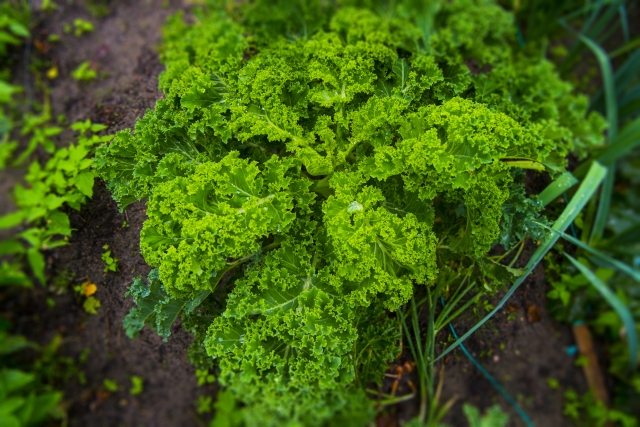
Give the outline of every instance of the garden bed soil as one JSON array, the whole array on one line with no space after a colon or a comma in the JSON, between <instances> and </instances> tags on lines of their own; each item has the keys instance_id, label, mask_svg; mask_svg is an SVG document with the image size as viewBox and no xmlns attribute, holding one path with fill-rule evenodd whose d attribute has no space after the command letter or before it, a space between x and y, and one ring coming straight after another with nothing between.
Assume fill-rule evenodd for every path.
<instances>
[{"instance_id":1,"label":"garden bed soil","mask_svg":"<svg viewBox=\"0 0 640 427\"><path fill-rule=\"evenodd\" d=\"M76 229L67 246L46 253L48 275L50 279L73 276L73 286L89 280L98 285L96 296L101 303L96 315L87 315L71 289L59 296L53 289L40 287L15 293L0 300L3 315L11 320L17 332L42 345L49 343L57 334L63 337L58 354L76 358L87 348L90 353L83 368L88 382L81 386L75 378L59 385L64 391L70 426L136 426L159 427L204 425L209 416L195 413L198 395L215 395L215 386L198 387L193 369L185 355L192 338L176 324L167 343L146 327L135 341L123 334L122 321L132 306L132 301L123 296L135 277L145 275L150 270L139 253L139 232L146 217L144 202L135 203L121 214L102 182L97 181L93 198L80 212L70 211L72 227ZM38 55L58 65L60 77L47 83L50 88L54 117L63 113L70 122L87 119L109 125L108 133L134 126L136 120L163 95L157 90L157 78L163 67L154 48L160 41L162 24L171 13L190 8L187 2L135 1L114 0L107 3L108 15L101 18L92 17L86 2L78 1L71 5L61 2L53 14L36 13L42 19L34 32L35 39L46 43ZM465 343L468 349L517 400L538 427L564 425L562 389L549 388L548 379L557 379L562 386L585 392L584 375L564 349L573 344L570 327L552 320L546 309L546 283L543 269L539 266L498 314ZM460 351L456 350L446 359L442 403L455 398L455 403L445 421L453 426L466 426L461 404L470 403L484 409L496 402L510 414L512 426L524 425L506 401ZM378 418L378 426L397 426L418 412L417 398L385 409ZM79 17L95 22L95 32L78 37L66 34L56 45L44 42L50 33L63 34L63 25ZM93 83L80 83L70 78L70 72L85 60L90 60L101 77ZM117 273L105 273L101 254L106 243L119 261ZM460 335L484 314L484 308L455 323ZM412 392L409 382L418 383L414 373L403 375L395 394L399 396ZM144 392L136 397L129 394L131 374L144 378ZM107 392L103 385L104 379L114 379L119 385L119 391ZM389 374L411 357L406 350L391 366ZM2 188L18 180L16 174L4 174ZM389 394L395 380L387 378L382 389ZM52 308L45 301L51 297L56 304ZM497 302L504 292L499 292L493 303Z\"/></svg>"}]
</instances>

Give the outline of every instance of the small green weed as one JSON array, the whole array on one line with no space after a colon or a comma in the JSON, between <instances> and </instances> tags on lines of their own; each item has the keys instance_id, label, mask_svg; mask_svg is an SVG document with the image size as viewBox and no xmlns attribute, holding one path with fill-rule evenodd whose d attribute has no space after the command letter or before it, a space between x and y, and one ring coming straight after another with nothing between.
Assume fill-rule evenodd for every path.
<instances>
[{"instance_id":1,"label":"small green weed","mask_svg":"<svg viewBox=\"0 0 640 427\"><path fill-rule=\"evenodd\" d=\"M113 393L118 391L119 390L119 386L117 382L116 381L111 379L105 378L103 381L103 387L108 391Z\"/></svg>"},{"instance_id":2,"label":"small green weed","mask_svg":"<svg viewBox=\"0 0 640 427\"><path fill-rule=\"evenodd\" d=\"M197 369L196 372L196 376L198 381L197 384L198 386L202 386L206 384L210 384L214 382L215 382L216 379L214 375L209 373L209 370L205 369L203 370Z\"/></svg>"},{"instance_id":3,"label":"small green weed","mask_svg":"<svg viewBox=\"0 0 640 427\"><path fill-rule=\"evenodd\" d=\"M91 64L88 60L80 64L71 74L72 78L78 81L91 81L97 78L97 71L91 68Z\"/></svg>"},{"instance_id":4,"label":"small green weed","mask_svg":"<svg viewBox=\"0 0 640 427\"><path fill-rule=\"evenodd\" d=\"M111 252L109 249L109 245L107 244L102 247L106 251L102 254L101 259L105 262L105 266L104 271L105 273L109 271L116 272L117 270L117 266L119 259L115 258L111 256Z\"/></svg>"},{"instance_id":5,"label":"small green weed","mask_svg":"<svg viewBox=\"0 0 640 427\"><path fill-rule=\"evenodd\" d=\"M199 397L198 395L197 409L197 413L200 414L207 413L211 412L213 403L212 398L211 396L206 396L200 395Z\"/></svg>"},{"instance_id":6,"label":"small green weed","mask_svg":"<svg viewBox=\"0 0 640 427\"><path fill-rule=\"evenodd\" d=\"M82 34L93 32L95 28L93 24L89 21L80 18L76 18L73 23L69 23L65 24L63 29L66 34L73 33L76 37L80 37Z\"/></svg>"},{"instance_id":7,"label":"small green weed","mask_svg":"<svg viewBox=\"0 0 640 427\"><path fill-rule=\"evenodd\" d=\"M144 382L143 378L138 376L132 375L130 378L132 385L129 391L130 395L134 396L136 395L140 395L144 390Z\"/></svg>"}]
</instances>

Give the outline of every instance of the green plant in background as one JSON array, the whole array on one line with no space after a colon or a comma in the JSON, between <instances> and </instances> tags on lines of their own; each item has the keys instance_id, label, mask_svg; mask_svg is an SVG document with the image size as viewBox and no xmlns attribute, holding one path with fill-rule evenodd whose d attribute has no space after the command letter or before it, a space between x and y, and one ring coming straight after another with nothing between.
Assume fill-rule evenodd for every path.
<instances>
[{"instance_id":1,"label":"green plant in background","mask_svg":"<svg viewBox=\"0 0 640 427\"><path fill-rule=\"evenodd\" d=\"M101 306L101 302L96 298L92 296L89 296L83 303L83 309L84 309L86 313L95 315L96 313L97 315L97 309Z\"/></svg>"},{"instance_id":2,"label":"green plant in background","mask_svg":"<svg viewBox=\"0 0 640 427\"><path fill-rule=\"evenodd\" d=\"M226 390L218 393L216 402L213 405L215 412L215 417L210 423L209 427L240 427L244 426L243 418L243 414L235 395L230 390Z\"/></svg>"},{"instance_id":3,"label":"green plant in background","mask_svg":"<svg viewBox=\"0 0 640 427\"><path fill-rule=\"evenodd\" d=\"M70 128L78 133L77 141L64 148L58 148L53 140L63 132L63 127L53 126L47 91L44 87L44 102L42 106L32 101L30 91L8 83L11 79L8 48L17 47L29 36L30 9L25 1L5 1L0 4L0 86L0 170L10 165L17 168L27 161L39 146L50 155L45 162L35 161L31 163L24 178L25 185L17 184L13 190L14 201L17 210L0 217L0 229L16 229L15 233L0 243L0 286L9 292L13 286L32 287L31 277L35 277L42 284L46 284L44 251L66 244L71 232L68 216L64 211L69 207L78 210L92 196L95 173L91 170L93 147L111 138L95 135L107 127L93 124L89 121L75 123ZM50 417L61 419L66 417L61 405L62 393L52 389L53 384L76 378L81 385L87 381L81 368L88 355L87 349L75 360L58 353L63 338L57 334L49 344L41 348L19 336L9 334L10 325L3 321L0 330L0 426L31 426L40 424ZM38 356L26 364L24 356L19 358L17 352L27 347L38 350ZM94 312L101 303L86 293L85 310ZM17 140L24 141L24 149L13 159L19 144ZM51 307L56 303L50 298L46 301ZM31 275L24 271L28 263ZM25 98L17 97L26 91Z\"/></svg>"},{"instance_id":4,"label":"green plant in background","mask_svg":"<svg viewBox=\"0 0 640 427\"><path fill-rule=\"evenodd\" d=\"M199 395L198 398L196 411L199 415L200 414L208 413L212 411L213 398L211 396L207 396Z\"/></svg>"},{"instance_id":5,"label":"green plant in background","mask_svg":"<svg viewBox=\"0 0 640 427\"><path fill-rule=\"evenodd\" d=\"M564 415L574 422L578 425L586 427L597 427L604 426L608 424L618 425L624 427L634 427L638 426L638 420L634 417L614 409L608 409L604 403L594 398L592 393L588 392L581 396L572 389L567 389L564 394Z\"/></svg>"},{"instance_id":6,"label":"green plant in background","mask_svg":"<svg viewBox=\"0 0 640 427\"><path fill-rule=\"evenodd\" d=\"M68 215L61 209L65 206L78 210L93 194L93 185L96 174L91 168L93 159L89 158L95 145L108 141L111 137L102 137L94 134L107 128L105 126L86 121L73 124L70 128L79 133L77 141L65 148L57 149L43 166L37 161L32 162L25 177L27 187L17 184L14 190L14 200L17 210L0 217L0 229L9 229L23 224L23 229L14 236L0 242L0 256L11 256L13 260L5 263L7 271L27 261L34 275L40 283L45 284L45 261L41 251L68 244L68 238L71 234L71 230ZM3 277L0 283L30 286L30 280L23 275L19 278L14 274Z\"/></svg>"},{"instance_id":7,"label":"green plant in background","mask_svg":"<svg viewBox=\"0 0 640 427\"><path fill-rule=\"evenodd\" d=\"M118 383L114 380L106 378L103 381L103 387L108 391L114 393L118 391L119 389Z\"/></svg>"},{"instance_id":8,"label":"green plant in background","mask_svg":"<svg viewBox=\"0 0 640 427\"><path fill-rule=\"evenodd\" d=\"M191 360L208 368L217 360L219 381L244 403L243 418L248 425L323 425L330 422L364 426L372 415L372 403L366 398L365 385L379 383L389 361L398 354L398 339L402 329L418 366L421 409L415 424L437 425L449 405L439 403L434 370L436 362L458 346L498 310L558 240L592 196L608 171L599 163L591 163L570 203L554 223L544 218L543 208L579 181L565 171L567 153L583 159L603 142L605 122L599 114L587 114L588 99L573 94L571 85L561 80L551 63L520 49L512 15L488 2L364 2L344 0L337 9L325 2L262 2L228 5L224 13L217 3L198 14L198 25L188 26L177 16L166 26L162 58L168 68L159 81L166 98L136 124L135 133L119 132L111 144L100 147L95 165L122 209L147 196L148 217L141 234L141 252L153 269L146 284L138 277L128 291L137 304L125 320L127 335L134 338L146 323L166 338L175 319L182 313L185 327L195 334ZM506 296L483 320L436 357L435 334L486 295L514 282ZM522 168L546 172L556 179L538 198L525 195ZM524 268L514 268L527 239L540 244ZM417 317L424 308L429 316L424 338ZM507 251L496 256L488 252L499 244ZM234 283L233 291L217 289L219 283ZM221 308L215 299L227 299Z\"/></svg>"},{"instance_id":9,"label":"green plant in background","mask_svg":"<svg viewBox=\"0 0 640 427\"><path fill-rule=\"evenodd\" d=\"M63 29L66 34L70 34L72 32L77 37L79 37L86 33L94 32L94 25L89 21L80 18L76 18L72 23L66 23Z\"/></svg>"},{"instance_id":10,"label":"green plant in background","mask_svg":"<svg viewBox=\"0 0 640 427\"><path fill-rule=\"evenodd\" d=\"M144 380L143 378L138 376L132 375L130 378L132 386L131 387L129 391L130 395L134 396L142 394L144 390Z\"/></svg>"},{"instance_id":11,"label":"green plant in background","mask_svg":"<svg viewBox=\"0 0 640 427\"><path fill-rule=\"evenodd\" d=\"M24 118L21 124L20 133L20 137L29 137L27 146L13 162L13 166L19 166L23 164L40 145L48 154L53 154L57 148L52 138L57 136L63 131L62 127L50 125L51 119L50 107L48 101L46 101L43 110L41 114L33 114L29 113L25 114Z\"/></svg>"},{"instance_id":12,"label":"green plant in background","mask_svg":"<svg viewBox=\"0 0 640 427\"><path fill-rule=\"evenodd\" d=\"M30 19L30 9L21 3L15 5L11 2L1 2L0 7L0 122L0 170L4 169L13 152L17 147L17 142L11 139L11 132L15 125L14 121L17 114L17 102L14 95L22 92L22 87L10 84L10 67L12 62L8 54L10 48L14 48L22 44L24 40L31 36L28 28Z\"/></svg>"},{"instance_id":13,"label":"green plant in background","mask_svg":"<svg viewBox=\"0 0 640 427\"><path fill-rule=\"evenodd\" d=\"M35 425L44 421L49 417L60 419L64 417L64 412L59 406L62 399L62 392L55 391L43 384L36 372L23 371L16 362L18 353L27 348L38 348L35 344L29 342L20 336L10 335L7 331L7 325L4 321L0 327L0 425L21 427Z\"/></svg>"},{"instance_id":14,"label":"green plant in background","mask_svg":"<svg viewBox=\"0 0 640 427\"><path fill-rule=\"evenodd\" d=\"M197 383L198 386L202 386L206 384L210 384L215 382L216 379L214 375L210 373L208 369L196 369L196 373Z\"/></svg>"},{"instance_id":15,"label":"green plant in background","mask_svg":"<svg viewBox=\"0 0 640 427\"><path fill-rule=\"evenodd\" d=\"M23 40L31 35L28 28L31 10L18 2L18 6L12 2L5 1L0 6L0 57L4 57L7 55L9 46L16 46L22 44Z\"/></svg>"},{"instance_id":16,"label":"green plant in background","mask_svg":"<svg viewBox=\"0 0 640 427\"><path fill-rule=\"evenodd\" d=\"M467 404L463 404L463 410L469 422L469 427L505 427L509 421L508 415L501 411L500 407L497 405L492 406L486 411L485 415L481 415L480 411L476 408Z\"/></svg>"},{"instance_id":17,"label":"green plant in background","mask_svg":"<svg viewBox=\"0 0 640 427\"><path fill-rule=\"evenodd\" d=\"M108 244L107 244L102 247L105 252L100 256L102 260L105 264L104 271L105 273L109 271L113 272L117 272L117 266L119 259L115 258L111 256L111 252Z\"/></svg>"},{"instance_id":18,"label":"green plant in background","mask_svg":"<svg viewBox=\"0 0 640 427\"><path fill-rule=\"evenodd\" d=\"M60 353L60 349L63 344L63 336L57 333L49 342L49 343L41 348L39 356L34 362L31 368L33 372L37 373L44 383L49 384L55 384L66 383L74 379L81 385L86 385L86 377L82 368L86 363L90 353L89 349L85 348L80 355L76 358L65 356Z\"/></svg>"},{"instance_id":19,"label":"green plant in background","mask_svg":"<svg viewBox=\"0 0 640 427\"><path fill-rule=\"evenodd\" d=\"M77 38L85 33L93 32L94 30L94 26L90 21L84 20L80 18L76 18L73 22L74 32L74 34Z\"/></svg>"},{"instance_id":20,"label":"green plant in background","mask_svg":"<svg viewBox=\"0 0 640 427\"><path fill-rule=\"evenodd\" d=\"M41 5L41 9L46 12L52 12L57 9L57 4L52 0L43 0Z\"/></svg>"},{"instance_id":21,"label":"green plant in background","mask_svg":"<svg viewBox=\"0 0 640 427\"><path fill-rule=\"evenodd\" d=\"M97 76L97 71L91 68L91 61L83 61L71 74L72 78L78 81L90 81L94 80Z\"/></svg>"}]
</instances>

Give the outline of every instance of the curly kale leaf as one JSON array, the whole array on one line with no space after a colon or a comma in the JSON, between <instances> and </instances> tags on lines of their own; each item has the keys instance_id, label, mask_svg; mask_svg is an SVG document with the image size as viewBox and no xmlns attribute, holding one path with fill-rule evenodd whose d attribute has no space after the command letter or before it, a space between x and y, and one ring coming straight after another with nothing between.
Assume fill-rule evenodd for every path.
<instances>
[{"instance_id":1,"label":"curly kale leaf","mask_svg":"<svg viewBox=\"0 0 640 427\"><path fill-rule=\"evenodd\" d=\"M534 240L538 242L543 241L548 232L543 224L550 226L549 222L541 214L543 207L539 199L527 197L525 193L524 184L520 183L511 183L509 190L509 197L504 203L501 208L502 214L502 220L500 224L500 233L499 242L507 251L528 235Z\"/></svg>"},{"instance_id":2,"label":"curly kale leaf","mask_svg":"<svg viewBox=\"0 0 640 427\"><path fill-rule=\"evenodd\" d=\"M238 280L222 316L215 319L209 330L206 344L209 354L219 360L221 371L221 381L242 396L246 403L260 406L277 405L277 412L286 413L289 420L304 417L307 411L314 410L319 418L308 425L319 425L329 416L333 417L344 407L343 390L347 390L358 370L364 378L379 378L384 366L397 350L397 335L389 322L378 322L364 342L358 337L358 330L366 331L374 317L384 316L379 309L353 309L330 283L330 267L316 268L317 254L312 255L303 247L295 247L286 240L280 248L270 253L263 262L247 271L244 279ZM375 340L383 344L369 350ZM318 396L324 396L324 402L318 402ZM376 336L378 331L385 331L381 336Z\"/></svg>"},{"instance_id":3,"label":"curly kale leaf","mask_svg":"<svg viewBox=\"0 0 640 427\"><path fill-rule=\"evenodd\" d=\"M135 339L146 323L161 336L168 338L171 333L171 327L183 310L190 314L212 291L204 291L197 293L192 299L176 299L167 294L158 274L158 269L153 269L148 276L148 286L144 283L140 277L136 278L130 287L125 296L133 297L137 307L133 308L124 319L123 323L127 336Z\"/></svg>"},{"instance_id":4,"label":"curly kale leaf","mask_svg":"<svg viewBox=\"0 0 640 427\"><path fill-rule=\"evenodd\" d=\"M435 237L430 230L430 222L420 222L413 213L407 212L402 218L381 205L385 200L380 189L368 186L361 187L364 179L356 174L336 173L331 180L331 185L335 190L335 195L328 198L323 207L329 244L332 250L331 262L339 288L346 292L348 300L356 304L368 306L378 295L382 296L386 306L391 309L395 309L410 298L412 291L412 280L422 284L435 277Z\"/></svg>"},{"instance_id":5,"label":"curly kale leaf","mask_svg":"<svg viewBox=\"0 0 640 427\"><path fill-rule=\"evenodd\" d=\"M555 174L563 171L569 151L581 156L602 140L603 118L587 114L588 105L559 76L551 63L528 57L516 44L513 15L492 1L468 0L425 2L402 0L390 4L357 0L289 2L227 2L212 0L189 26L180 14L170 19L160 56L167 69L159 78L165 97L136 124L135 132L124 131L98 150L95 166L121 208L147 197L147 217L141 235L141 250L147 262L157 269L148 287L137 280L131 291L138 305L126 319L129 335L135 335L147 322L165 335L180 312L198 342L189 354L203 368L219 362L221 382L247 405L242 411L246 425L366 425L372 410L361 387L379 381L386 363L396 354L397 324L385 313L406 303L417 290L469 268L490 293L520 274L486 255L497 243L509 248L528 234L535 239L542 237L540 209L534 198L526 197L513 171L525 166ZM222 277L233 277L233 288L212 295ZM198 309L187 314L200 300L200 295L210 295Z\"/></svg>"},{"instance_id":6,"label":"curly kale leaf","mask_svg":"<svg viewBox=\"0 0 640 427\"><path fill-rule=\"evenodd\" d=\"M281 160L274 157L264 164L264 170L260 170L256 164L239 158L237 152L232 152L217 163L210 162L202 163L195 168L191 176L181 176L157 185L148 203L148 218L141 233L141 251L148 263L159 268L159 275L167 290L174 297L190 296L195 292L211 289L211 281L219 277L235 265L238 259L245 259L258 251L261 246L260 240L273 233L286 233L295 217L293 211L294 197L288 190L294 179L289 174L291 169L296 170L297 166L293 159Z\"/></svg>"}]
</instances>

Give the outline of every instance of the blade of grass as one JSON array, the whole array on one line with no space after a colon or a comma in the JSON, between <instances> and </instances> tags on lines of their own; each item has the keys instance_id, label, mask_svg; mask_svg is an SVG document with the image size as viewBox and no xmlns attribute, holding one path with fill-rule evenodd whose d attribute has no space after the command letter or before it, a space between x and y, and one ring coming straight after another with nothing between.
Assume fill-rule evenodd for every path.
<instances>
[{"instance_id":1,"label":"blade of grass","mask_svg":"<svg viewBox=\"0 0 640 427\"><path fill-rule=\"evenodd\" d=\"M615 139L611 140L610 143L596 154L594 156L594 160L607 167L611 165L617 160L626 154L640 144L640 117L625 126L620 132ZM573 172L574 176L581 179L590 166L592 161L584 163Z\"/></svg>"},{"instance_id":2,"label":"blade of grass","mask_svg":"<svg viewBox=\"0 0 640 427\"><path fill-rule=\"evenodd\" d=\"M621 246L633 244L640 241L640 223L631 226L604 243L605 246L612 250L619 249Z\"/></svg>"},{"instance_id":3,"label":"blade of grass","mask_svg":"<svg viewBox=\"0 0 640 427\"><path fill-rule=\"evenodd\" d=\"M625 155L640 143L640 118L637 119L625 126L616 138L612 140L610 144L606 146L603 150L599 152L596 158L598 162L606 166L613 164L618 159Z\"/></svg>"},{"instance_id":4,"label":"blade of grass","mask_svg":"<svg viewBox=\"0 0 640 427\"><path fill-rule=\"evenodd\" d=\"M638 87L628 93L625 97L620 103L620 110L619 108L620 119L624 121L640 116L640 85Z\"/></svg>"},{"instance_id":5,"label":"blade of grass","mask_svg":"<svg viewBox=\"0 0 640 427\"><path fill-rule=\"evenodd\" d=\"M604 282L600 279L586 266L569 255L565 253L565 255L571 262L589 281L616 312L622 321L627 332L627 342L629 347L630 359L630 369L633 370L637 362L637 336L636 329L633 317L626 305L614 294Z\"/></svg>"},{"instance_id":6,"label":"blade of grass","mask_svg":"<svg viewBox=\"0 0 640 427\"><path fill-rule=\"evenodd\" d=\"M601 252L570 235L558 230L555 230L541 223L536 223L542 226L561 236L564 239L577 246L608 264L609 264L620 271L628 275L635 280L640 283L640 272L629 266Z\"/></svg>"},{"instance_id":7,"label":"blade of grass","mask_svg":"<svg viewBox=\"0 0 640 427\"><path fill-rule=\"evenodd\" d=\"M610 60L606 52L597 44L592 40L582 34L578 34L578 38L590 49L595 56L599 64L602 73L606 110L607 121L609 126L608 133L608 139L611 141L616 137L618 128L618 114L616 95L614 74ZM570 29L570 27L564 23L565 27Z\"/></svg>"},{"instance_id":8,"label":"blade of grass","mask_svg":"<svg viewBox=\"0 0 640 427\"><path fill-rule=\"evenodd\" d=\"M615 28L620 23L611 21L618 12L619 6L625 0L616 0L605 2L600 0L590 4L594 5L584 11L592 10L590 14L582 26L578 34L601 42L607 39L611 33L602 35L603 30L610 30ZM582 53L583 47L582 43L576 42L571 47L569 53L565 58L560 68L563 75L571 71ZM567 16L558 20L559 24L570 31L576 32L567 24Z\"/></svg>"},{"instance_id":9,"label":"blade of grass","mask_svg":"<svg viewBox=\"0 0 640 427\"><path fill-rule=\"evenodd\" d=\"M418 353L416 352L415 347L411 338L410 332L408 327L404 313L402 312L406 311L403 309L400 316L405 334L410 347L411 352L414 359L417 363L422 363L422 360L420 358Z\"/></svg>"},{"instance_id":10,"label":"blade of grass","mask_svg":"<svg viewBox=\"0 0 640 427\"><path fill-rule=\"evenodd\" d=\"M640 49L631 54L626 60L622 66L617 70L615 75L616 81L616 85L618 89L618 95L620 95L628 85L632 83L638 76L638 68L640 65ZM627 46L632 44L633 43L628 43Z\"/></svg>"},{"instance_id":11,"label":"blade of grass","mask_svg":"<svg viewBox=\"0 0 640 427\"><path fill-rule=\"evenodd\" d=\"M623 2L619 7L620 20L622 28L624 38L625 42L629 42L630 38L630 34L628 20L627 12L625 3Z\"/></svg>"},{"instance_id":12,"label":"blade of grass","mask_svg":"<svg viewBox=\"0 0 640 427\"><path fill-rule=\"evenodd\" d=\"M598 14L594 24L586 31L580 31L584 35L600 42L604 42L617 28L621 23L614 18L619 14L619 8L622 3L623 5L625 0L613 0L608 6L603 13Z\"/></svg>"},{"instance_id":13,"label":"blade of grass","mask_svg":"<svg viewBox=\"0 0 640 427\"><path fill-rule=\"evenodd\" d=\"M550 184L538 195L538 199L542 202L543 206L546 206L553 201L559 197L576 184L578 181L570 172L566 172L555 180Z\"/></svg>"},{"instance_id":14,"label":"blade of grass","mask_svg":"<svg viewBox=\"0 0 640 427\"><path fill-rule=\"evenodd\" d=\"M591 235L589 241L590 244L595 244L601 240L608 220L615 181L615 163L609 167L608 174L602 186L599 203L595 218Z\"/></svg>"},{"instance_id":15,"label":"blade of grass","mask_svg":"<svg viewBox=\"0 0 640 427\"><path fill-rule=\"evenodd\" d=\"M615 73L615 78L616 94L619 111L622 107L623 101L628 94L632 91L631 87L638 76L638 70L640 67L640 49L630 55ZM590 109L604 113L606 109L604 103L604 91L601 89L592 99L590 105ZM616 56L631 50L640 45L640 38L628 43L617 51L609 55L609 58L612 59ZM620 110L618 120L622 120Z\"/></svg>"},{"instance_id":16,"label":"blade of grass","mask_svg":"<svg viewBox=\"0 0 640 427\"><path fill-rule=\"evenodd\" d=\"M615 58L628 52L631 51L640 46L640 37L636 37L623 46L610 53L610 58Z\"/></svg>"},{"instance_id":17,"label":"blade of grass","mask_svg":"<svg viewBox=\"0 0 640 427\"><path fill-rule=\"evenodd\" d=\"M599 63L603 78L607 120L609 125L608 134L609 141L616 139L618 128L618 110L615 87L615 81L611 63L605 51L597 44L587 37L582 34L578 34L579 39L593 52ZM610 210L610 206L615 177L614 166L612 165L605 180L600 196L600 200L590 239L590 242L597 242L602 238Z\"/></svg>"},{"instance_id":18,"label":"blade of grass","mask_svg":"<svg viewBox=\"0 0 640 427\"><path fill-rule=\"evenodd\" d=\"M554 222L553 229L563 231L572 223L588 201L594 194L600 184L605 177L607 172L607 168L594 161L586 177L570 202L564 210L558 219ZM489 314L458 339L439 355L436 360L441 359L460 345L465 340L498 312L511 296L524 281L546 254L555 244L560 237L558 234L551 233L547 238L544 243L539 246L530 259L525 267L525 273L517 279L502 299Z\"/></svg>"}]
</instances>

